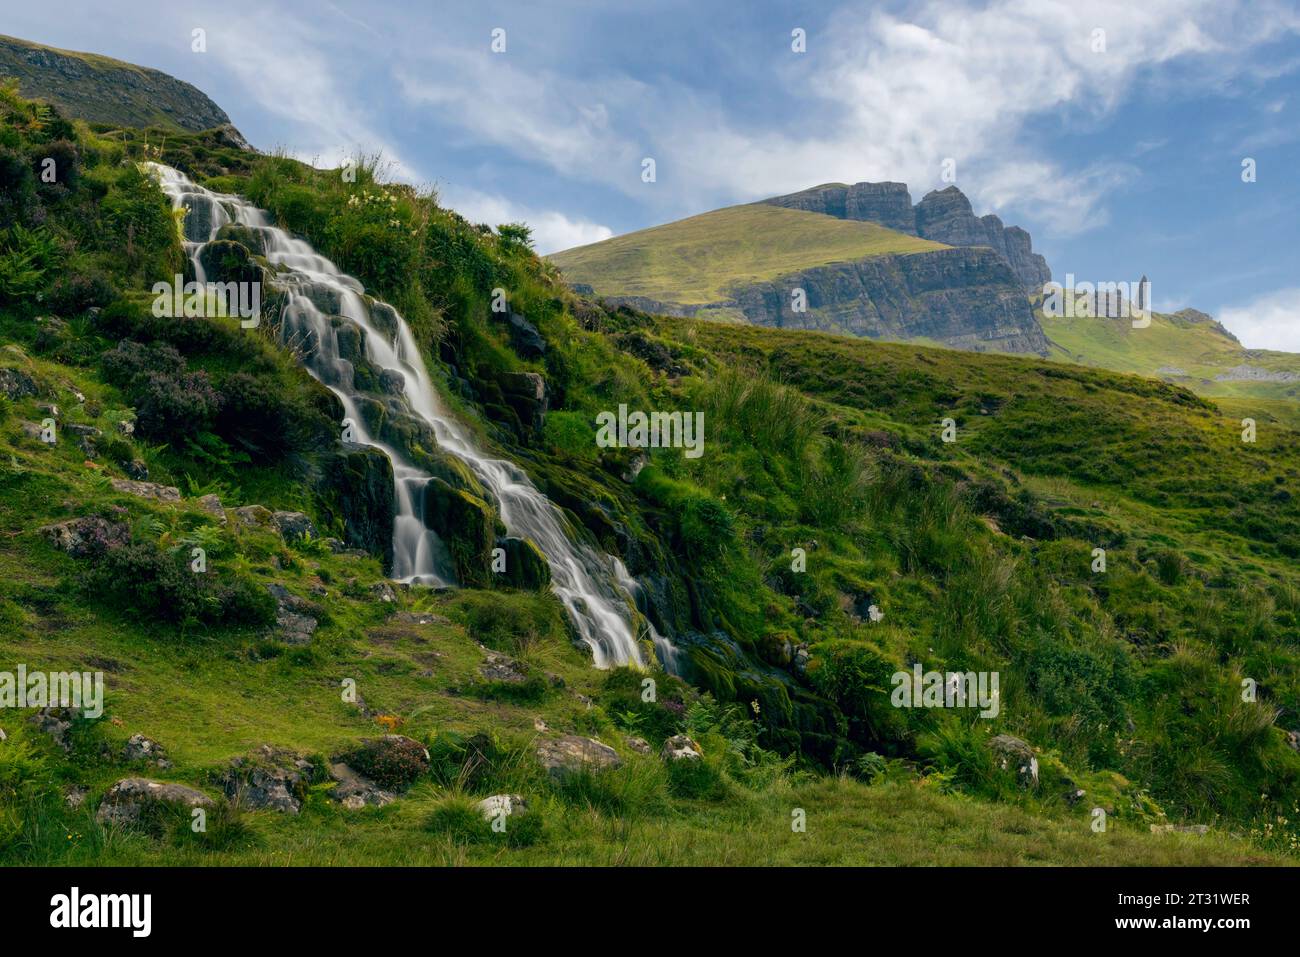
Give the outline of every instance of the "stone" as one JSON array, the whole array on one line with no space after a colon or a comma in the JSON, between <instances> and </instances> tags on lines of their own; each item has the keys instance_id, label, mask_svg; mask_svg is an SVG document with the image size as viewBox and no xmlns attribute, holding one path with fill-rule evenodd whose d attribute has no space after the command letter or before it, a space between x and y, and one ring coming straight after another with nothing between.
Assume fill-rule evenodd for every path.
<instances>
[{"instance_id":1,"label":"stone","mask_svg":"<svg viewBox=\"0 0 1300 957\"><path fill-rule=\"evenodd\" d=\"M396 800L396 795L385 790L343 762L330 763L329 773L338 784L328 792L328 796L350 810L358 810L366 806L382 807Z\"/></svg>"},{"instance_id":2,"label":"stone","mask_svg":"<svg viewBox=\"0 0 1300 957\"><path fill-rule=\"evenodd\" d=\"M238 524L244 527L256 527L270 524L272 514L270 510L260 505L250 505L234 508L233 513Z\"/></svg>"},{"instance_id":3,"label":"stone","mask_svg":"<svg viewBox=\"0 0 1300 957\"><path fill-rule=\"evenodd\" d=\"M118 780L106 793L96 813L96 818L101 824L127 826L138 823L144 811L152 806L173 805L189 808L213 808L216 804L211 798L199 791L180 784L159 782L143 778L134 777Z\"/></svg>"},{"instance_id":4,"label":"stone","mask_svg":"<svg viewBox=\"0 0 1300 957\"><path fill-rule=\"evenodd\" d=\"M403 395L405 390L405 377L403 373L394 369L382 369L378 377L378 386L380 391L390 395Z\"/></svg>"},{"instance_id":5,"label":"stone","mask_svg":"<svg viewBox=\"0 0 1300 957\"><path fill-rule=\"evenodd\" d=\"M274 582L265 586L277 603L276 621L279 629L278 638L288 644L301 645L309 643L318 625L315 607L309 602L292 594L284 587Z\"/></svg>"},{"instance_id":6,"label":"stone","mask_svg":"<svg viewBox=\"0 0 1300 957\"><path fill-rule=\"evenodd\" d=\"M129 763L144 762L151 764L163 769L172 768L172 763L167 757L165 749L154 740L142 734L137 733L130 738L124 746L122 754L123 760Z\"/></svg>"},{"instance_id":7,"label":"stone","mask_svg":"<svg viewBox=\"0 0 1300 957\"><path fill-rule=\"evenodd\" d=\"M41 527L40 531L55 548L75 558L97 558L109 551L129 543L131 530L125 524L110 521L97 516L87 516Z\"/></svg>"},{"instance_id":8,"label":"stone","mask_svg":"<svg viewBox=\"0 0 1300 957\"><path fill-rule=\"evenodd\" d=\"M571 773L585 769L595 771L620 768L623 762L614 749L596 740L576 735L566 735L559 738L542 740L535 751L542 767L552 779L562 779Z\"/></svg>"},{"instance_id":9,"label":"stone","mask_svg":"<svg viewBox=\"0 0 1300 957\"><path fill-rule=\"evenodd\" d=\"M274 511L271 515L271 521L280 532L285 541L291 543L307 538L315 539L319 536L317 530L311 519L302 512L288 511Z\"/></svg>"},{"instance_id":10,"label":"stone","mask_svg":"<svg viewBox=\"0 0 1300 957\"><path fill-rule=\"evenodd\" d=\"M993 751L1002 770L1014 769L1020 787L1030 789L1037 787L1039 767L1037 759L1031 746L1024 741L1009 734L1000 734L989 740L989 746Z\"/></svg>"},{"instance_id":11,"label":"stone","mask_svg":"<svg viewBox=\"0 0 1300 957\"><path fill-rule=\"evenodd\" d=\"M491 577L491 551L495 538L495 512L487 502L468 491L455 488L442 479L434 477L425 484L423 495L423 516L426 526L437 532L447 547L459 581L466 587L487 587Z\"/></svg>"},{"instance_id":12,"label":"stone","mask_svg":"<svg viewBox=\"0 0 1300 957\"><path fill-rule=\"evenodd\" d=\"M485 663L479 667L480 673L486 680L510 683L522 683L528 680L528 674L521 664L509 656L496 652L488 651Z\"/></svg>"},{"instance_id":13,"label":"stone","mask_svg":"<svg viewBox=\"0 0 1300 957\"><path fill-rule=\"evenodd\" d=\"M1287 745L1293 750L1300 751L1300 730L1290 730L1285 732Z\"/></svg>"},{"instance_id":14,"label":"stone","mask_svg":"<svg viewBox=\"0 0 1300 957\"><path fill-rule=\"evenodd\" d=\"M10 400L15 401L38 394L38 387L34 379L27 372L11 367L2 367L0 371L0 393Z\"/></svg>"},{"instance_id":15,"label":"stone","mask_svg":"<svg viewBox=\"0 0 1300 957\"><path fill-rule=\"evenodd\" d=\"M30 719L39 731L47 734L53 739L54 743L66 752L70 752L71 746L67 739L67 733L71 728L74 715L72 709L53 707L47 707L39 710Z\"/></svg>"},{"instance_id":16,"label":"stone","mask_svg":"<svg viewBox=\"0 0 1300 957\"><path fill-rule=\"evenodd\" d=\"M327 519L332 523L342 518L344 546L363 550L380 559L385 572L390 572L393 558L392 531L396 511L394 479L391 460L379 448L354 444L345 444L340 451L332 455L322 470L321 493L332 513Z\"/></svg>"},{"instance_id":17,"label":"stone","mask_svg":"<svg viewBox=\"0 0 1300 957\"><path fill-rule=\"evenodd\" d=\"M496 546L504 551L505 571L495 573L498 581L516 588L535 590L544 590L549 586L551 578L549 564L540 550L531 540L513 537L501 537L496 539Z\"/></svg>"},{"instance_id":18,"label":"stone","mask_svg":"<svg viewBox=\"0 0 1300 957\"><path fill-rule=\"evenodd\" d=\"M512 347L524 359L537 359L543 357L547 350L547 344L545 339L538 330L526 317L519 313L511 312L508 317L508 328Z\"/></svg>"},{"instance_id":19,"label":"stone","mask_svg":"<svg viewBox=\"0 0 1300 957\"><path fill-rule=\"evenodd\" d=\"M146 463L142 459L136 458L122 468L131 479L142 482L148 479L149 475L149 470Z\"/></svg>"},{"instance_id":20,"label":"stone","mask_svg":"<svg viewBox=\"0 0 1300 957\"><path fill-rule=\"evenodd\" d=\"M648 754L652 753L652 747L644 738L632 736L626 739L627 746L632 750L642 754Z\"/></svg>"},{"instance_id":21,"label":"stone","mask_svg":"<svg viewBox=\"0 0 1300 957\"><path fill-rule=\"evenodd\" d=\"M386 603L394 603L398 600L396 593L389 582L380 582L370 586L370 594L378 601Z\"/></svg>"},{"instance_id":22,"label":"stone","mask_svg":"<svg viewBox=\"0 0 1300 957\"><path fill-rule=\"evenodd\" d=\"M540 434L546 414L549 410L551 398L550 390L543 375L533 372L500 373L497 379L504 401L515 413L522 424L534 434Z\"/></svg>"},{"instance_id":23,"label":"stone","mask_svg":"<svg viewBox=\"0 0 1300 957\"><path fill-rule=\"evenodd\" d=\"M666 740L661 751L661 757L665 760L669 761L687 759L698 760L703 756L699 745L685 734L679 734L671 737Z\"/></svg>"},{"instance_id":24,"label":"stone","mask_svg":"<svg viewBox=\"0 0 1300 957\"><path fill-rule=\"evenodd\" d=\"M214 494L205 494L196 500L196 503L202 511L218 519L222 525L227 524L227 517L221 501L218 495Z\"/></svg>"},{"instance_id":25,"label":"stone","mask_svg":"<svg viewBox=\"0 0 1300 957\"><path fill-rule=\"evenodd\" d=\"M175 487L141 481L112 478L110 482L113 489L122 493L163 502L181 502L181 495L179 489Z\"/></svg>"},{"instance_id":26,"label":"stone","mask_svg":"<svg viewBox=\"0 0 1300 957\"><path fill-rule=\"evenodd\" d=\"M252 809L267 809L295 815L301 810L315 769L313 765L297 752L268 745L263 745L247 756L234 758L220 780L224 792L231 801Z\"/></svg>"},{"instance_id":27,"label":"stone","mask_svg":"<svg viewBox=\"0 0 1300 957\"><path fill-rule=\"evenodd\" d=\"M478 802L476 807L485 820L491 820L525 814L528 810L528 804L523 796L515 794L497 794L488 797Z\"/></svg>"}]
</instances>

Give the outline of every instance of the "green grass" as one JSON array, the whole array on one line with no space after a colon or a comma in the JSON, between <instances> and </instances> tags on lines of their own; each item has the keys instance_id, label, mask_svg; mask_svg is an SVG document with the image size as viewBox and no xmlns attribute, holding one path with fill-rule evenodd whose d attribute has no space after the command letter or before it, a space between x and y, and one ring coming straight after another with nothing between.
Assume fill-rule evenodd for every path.
<instances>
[{"instance_id":1,"label":"green grass","mask_svg":"<svg viewBox=\"0 0 1300 957\"><path fill-rule=\"evenodd\" d=\"M1153 314L1148 328L1133 328L1129 319L1047 318L1038 313L1039 319L1054 348L1051 358L1064 362L1131 373L1176 383L1198 394L1228 400L1231 407L1249 414L1253 402L1260 402L1258 415L1277 415L1294 424L1300 415L1300 381L1270 382L1216 378L1244 364L1273 373L1286 372L1300 374L1300 356L1289 353L1246 349L1213 321L1199 321L1184 314Z\"/></svg>"},{"instance_id":2,"label":"green grass","mask_svg":"<svg viewBox=\"0 0 1300 957\"><path fill-rule=\"evenodd\" d=\"M551 255L549 259L560 267L569 281L590 284L600 296L645 296L654 300L684 304L704 304L726 299L732 286L777 278L806 268L888 254L907 254L945 248L942 244L908 236L872 223L841 220L826 215L754 203L726 208Z\"/></svg>"},{"instance_id":3,"label":"green grass","mask_svg":"<svg viewBox=\"0 0 1300 957\"><path fill-rule=\"evenodd\" d=\"M1263 418L1257 443L1241 443L1238 412L1159 380L1018 356L983 355L813 333L661 318L584 301L512 234L475 228L417 189L379 184L375 164L362 165L356 182L273 155L228 163L209 135L129 136L114 144L49 118L2 90L4 147L24 151L55 136L77 135L85 158L81 185L63 191L0 183L13 208L53 232L68 263L37 262L35 280L51 286L92 266L110 276L113 302L98 315L5 285L0 303L0 364L32 376L42 393L0 403L0 665L104 670L109 718L78 727L68 756L16 716L0 714L0 859L8 863L1261 863L1296 859L1300 758L1285 742L1300 713L1300 435L1281 418ZM194 503L212 485L226 502L302 509L338 534L312 483L321 448L299 439L261 466L240 461L217 433L196 450L177 435L120 437L134 394L114 385L103 356L123 337L169 342L216 382L240 368L277 397L310 406L312 380L276 345L196 321L156 328L133 320L130 307L180 253L163 196L130 163L156 155L223 189L248 195L405 312L451 405L487 449L519 462L586 539L627 560L661 626L679 641L689 684L654 671L659 696L644 701L637 672L598 673L574 645L555 597L500 589L402 590L395 605L376 600L377 559L285 545L272 530L220 524ZM316 783L299 818L231 808L207 839L103 832L88 817L113 780L143 771L121 761L122 743L138 731L164 744L176 766L158 775L207 789L230 759L266 742L320 759L393 726L430 746L434 767L390 808L344 813ZM309 647L287 647L260 629L212 614L173 624L104 598L96 561L55 552L39 526L86 514L124 522L137 546L169 554L203 540L215 581L281 585L315 606L320 626ZM705 413L705 457L659 448L631 481L631 451L594 446L594 415L619 405ZM914 660L931 669L999 671L1003 698L997 719L889 706L888 677ZM533 753L540 734L593 735L618 750L625 767L556 784L544 777ZM550 426L537 438L498 400L501 375L541 372L553 390ZM524 794L541 824L503 842L477 831L468 802L501 792ZM1024 738L1040 759L1042 786L1030 795L991 762L986 740L1002 732ZM549 341L544 360L521 360L487 302L498 285ZM132 456L185 493L181 504L156 504L110 490ZM67 438L51 448L24 431L54 401L61 420L104 430L97 459ZM700 768L666 768L656 751L674 733L689 733L705 752ZM520 659L527 681L513 687L482 678L485 647ZM135 242L130 257L102 248L102 232L124 222ZM1207 838L1147 833L1164 820L1210 824ZM1111 813L1106 835L1090 830L1091 806ZM367 710L342 699L347 678L356 682ZM794 808L808 812L807 834L789 830ZM1089 570L1094 548L1107 550L1106 574ZM957 442L941 442L941 419L957 421ZM1258 682L1258 702L1240 699L1244 677ZM423 626L393 615L397 610L437 616ZM74 786L88 793L78 810L63 799ZM1089 799L1070 808L1063 795L1081 787Z\"/></svg>"}]
</instances>

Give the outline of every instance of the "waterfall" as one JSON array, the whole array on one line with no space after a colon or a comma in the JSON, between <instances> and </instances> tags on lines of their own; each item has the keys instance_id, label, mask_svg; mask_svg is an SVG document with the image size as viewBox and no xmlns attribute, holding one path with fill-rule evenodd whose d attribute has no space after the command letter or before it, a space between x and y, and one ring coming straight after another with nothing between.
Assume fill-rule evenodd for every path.
<instances>
[{"instance_id":1,"label":"waterfall","mask_svg":"<svg viewBox=\"0 0 1300 957\"><path fill-rule=\"evenodd\" d=\"M355 385L353 364L340 354L339 316L363 330L365 356L376 368L400 373L400 398L408 412L431 429L440 449L465 464L490 495L510 536L531 539L549 562L552 589L560 599L581 641L590 648L598 669L621 665L646 666L638 637L648 635L664 668L675 672L676 650L635 607L640 588L619 559L580 542L564 516L513 462L490 457L477 447L469 431L452 417L437 394L409 326L389 305L365 298L363 286L309 246L271 223L268 214L237 196L210 192L171 167L150 164L174 208L185 208L184 244L199 283L207 279L199 255L222 227L233 222L258 234L266 260L278 269L273 281L285 301L276 325L282 343L300 347L307 371L339 397L355 442L379 447L393 463L396 509L393 531L393 577L399 581L445 586L456 581L445 545L423 520L423 491L431 476L407 460L404 453L370 433L358 404L367 397Z\"/></svg>"}]
</instances>

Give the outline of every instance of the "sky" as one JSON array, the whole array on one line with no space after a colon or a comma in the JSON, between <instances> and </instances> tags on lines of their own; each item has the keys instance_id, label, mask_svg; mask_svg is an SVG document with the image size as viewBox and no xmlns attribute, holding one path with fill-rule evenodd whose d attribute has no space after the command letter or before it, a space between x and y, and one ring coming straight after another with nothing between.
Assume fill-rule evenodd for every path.
<instances>
[{"instance_id":1,"label":"sky","mask_svg":"<svg viewBox=\"0 0 1300 957\"><path fill-rule=\"evenodd\" d=\"M1218 317L1250 348L1300 349L1300 0L1129 0L935 0L813 3L721 0L489 2L422 0L40 0L0 0L0 32L68 49L92 51L158 69L193 83L218 102L253 145L328 165L356 152L382 152L394 178L437 188L442 201L477 223L529 222L541 253L552 252L717 208L830 182L907 182L914 200L954 179L980 214L992 212L1029 230L1059 281L1124 282L1148 275L1157 311L1194 307ZM643 179L644 160L654 159L654 182ZM206 49L195 51L195 30L202 30Z\"/></svg>"}]
</instances>

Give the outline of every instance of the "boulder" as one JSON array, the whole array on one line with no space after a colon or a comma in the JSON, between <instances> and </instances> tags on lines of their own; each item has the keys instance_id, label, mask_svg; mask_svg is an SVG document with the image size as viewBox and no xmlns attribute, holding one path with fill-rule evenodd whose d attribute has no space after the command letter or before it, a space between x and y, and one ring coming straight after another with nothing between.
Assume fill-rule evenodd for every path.
<instances>
[{"instance_id":1,"label":"boulder","mask_svg":"<svg viewBox=\"0 0 1300 957\"><path fill-rule=\"evenodd\" d=\"M75 558L96 558L115 548L127 544L130 539L130 529L124 524L110 521L97 516L88 516L42 527L40 531L56 549L63 551Z\"/></svg>"},{"instance_id":2,"label":"boulder","mask_svg":"<svg viewBox=\"0 0 1300 957\"><path fill-rule=\"evenodd\" d=\"M112 478L110 482L113 489L122 493L163 502L179 502L181 498L179 488L141 481Z\"/></svg>"},{"instance_id":3,"label":"boulder","mask_svg":"<svg viewBox=\"0 0 1300 957\"><path fill-rule=\"evenodd\" d=\"M699 745L686 735L680 734L671 737L666 740L661 751L661 757L667 761L672 761L685 759L696 760L702 758L702 751Z\"/></svg>"},{"instance_id":4,"label":"boulder","mask_svg":"<svg viewBox=\"0 0 1300 957\"><path fill-rule=\"evenodd\" d=\"M101 824L128 826L137 823L155 809L165 806L212 809L215 805L214 801L202 792L180 784L159 782L137 777L118 780L104 796L95 817Z\"/></svg>"},{"instance_id":5,"label":"boulder","mask_svg":"<svg viewBox=\"0 0 1300 957\"><path fill-rule=\"evenodd\" d=\"M270 510L261 505L249 505L233 509L237 523L244 527L258 527L270 524L272 514Z\"/></svg>"},{"instance_id":6,"label":"boulder","mask_svg":"<svg viewBox=\"0 0 1300 957\"><path fill-rule=\"evenodd\" d=\"M996 759L1003 770L1014 769L1020 787L1029 789L1036 788L1038 784L1038 762L1031 746L1019 738L1006 734L1000 734L989 740L989 746L993 751Z\"/></svg>"},{"instance_id":7,"label":"boulder","mask_svg":"<svg viewBox=\"0 0 1300 957\"><path fill-rule=\"evenodd\" d=\"M216 494L206 494L197 499L196 503L202 511L216 518L223 525L227 523L227 518L224 508L220 499Z\"/></svg>"},{"instance_id":8,"label":"boulder","mask_svg":"<svg viewBox=\"0 0 1300 957\"><path fill-rule=\"evenodd\" d=\"M361 549L381 560L385 571L391 571L393 556L393 523L396 509L394 479L391 461L383 451L373 446L345 444L340 451L332 455L322 471L321 494L331 514L329 518L331 523L342 520L344 544L348 547Z\"/></svg>"},{"instance_id":9,"label":"boulder","mask_svg":"<svg viewBox=\"0 0 1300 957\"><path fill-rule=\"evenodd\" d=\"M247 756L234 758L220 780L224 792L231 801L253 809L268 809L298 815L304 800L315 769L303 756L290 750L264 745Z\"/></svg>"},{"instance_id":10,"label":"boulder","mask_svg":"<svg viewBox=\"0 0 1300 957\"><path fill-rule=\"evenodd\" d=\"M621 767L623 762L614 749L596 740L576 735L566 735L556 739L545 739L540 742L536 751L540 764L550 777L558 780L576 771L587 770L597 771Z\"/></svg>"},{"instance_id":11,"label":"boulder","mask_svg":"<svg viewBox=\"0 0 1300 957\"><path fill-rule=\"evenodd\" d=\"M271 515L271 521L280 532L286 542L291 543L307 538L316 539L318 535L317 529L309 517L302 512L288 511L274 511Z\"/></svg>"},{"instance_id":12,"label":"boulder","mask_svg":"<svg viewBox=\"0 0 1300 957\"><path fill-rule=\"evenodd\" d=\"M10 367L0 368L0 394L12 401L36 395L38 394L38 387L34 379L24 371Z\"/></svg>"},{"instance_id":13,"label":"boulder","mask_svg":"<svg viewBox=\"0 0 1300 957\"><path fill-rule=\"evenodd\" d=\"M550 391L544 376L535 372L501 373L497 378L504 402L515 412L520 422L535 434L540 434L551 399Z\"/></svg>"},{"instance_id":14,"label":"boulder","mask_svg":"<svg viewBox=\"0 0 1300 957\"><path fill-rule=\"evenodd\" d=\"M466 586L485 587L490 583L491 573L490 553L495 539L495 513L486 501L465 490L455 488L436 476L425 484L423 492L423 517L426 525L437 533L447 547L458 579Z\"/></svg>"},{"instance_id":15,"label":"boulder","mask_svg":"<svg viewBox=\"0 0 1300 957\"><path fill-rule=\"evenodd\" d=\"M496 539L496 547L503 549L505 561L505 571L496 573L497 580L512 587L535 590L543 590L550 585L550 566L544 555L531 540L512 537L501 537Z\"/></svg>"},{"instance_id":16,"label":"boulder","mask_svg":"<svg viewBox=\"0 0 1300 957\"><path fill-rule=\"evenodd\" d=\"M643 738L633 736L626 739L626 743L630 749L639 753L648 755L652 753L652 749L648 741Z\"/></svg>"},{"instance_id":17,"label":"boulder","mask_svg":"<svg viewBox=\"0 0 1300 957\"><path fill-rule=\"evenodd\" d=\"M328 796L350 810L358 810L366 806L382 807L393 802L397 798L394 794L382 788L343 762L330 763L329 773L338 784L328 792Z\"/></svg>"},{"instance_id":18,"label":"boulder","mask_svg":"<svg viewBox=\"0 0 1300 957\"><path fill-rule=\"evenodd\" d=\"M512 346L521 357L527 359L537 359L543 357L547 350L547 344L545 339L534 325L523 315L512 311L508 317L508 329Z\"/></svg>"},{"instance_id":19,"label":"boulder","mask_svg":"<svg viewBox=\"0 0 1300 957\"><path fill-rule=\"evenodd\" d=\"M276 622L279 629L278 639L289 644L300 645L309 643L318 625L315 605L294 595L281 585L273 583L266 586L268 591L277 602Z\"/></svg>"},{"instance_id":20,"label":"boulder","mask_svg":"<svg viewBox=\"0 0 1300 957\"><path fill-rule=\"evenodd\" d=\"M496 681L515 684L522 683L528 680L528 673L521 664L509 656L496 652L488 651L485 663L480 666L480 674L489 681Z\"/></svg>"}]
</instances>

